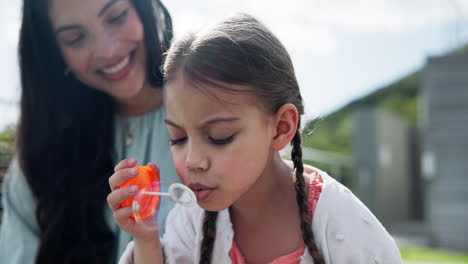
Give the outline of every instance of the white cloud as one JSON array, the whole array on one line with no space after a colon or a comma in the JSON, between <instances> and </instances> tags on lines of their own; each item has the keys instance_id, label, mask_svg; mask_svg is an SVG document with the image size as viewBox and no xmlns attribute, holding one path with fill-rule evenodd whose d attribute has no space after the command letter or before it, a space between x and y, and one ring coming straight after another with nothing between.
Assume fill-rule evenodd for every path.
<instances>
[{"instance_id":1,"label":"white cloud","mask_svg":"<svg viewBox=\"0 0 468 264\"><path fill-rule=\"evenodd\" d=\"M23 2L18 0L10 1L6 0L1 3L0 8L0 32L2 32L0 35L0 42L4 43L7 42L16 45L18 40L20 24L21 12L21 7L20 3Z\"/></svg>"},{"instance_id":2,"label":"white cloud","mask_svg":"<svg viewBox=\"0 0 468 264\"><path fill-rule=\"evenodd\" d=\"M309 27L334 27L345 30L360 31L369 31L398 32L416 29L420 27L443 22L458 18L468 20L468 1L464 0L346 0L296 0L282 1L260 0L250 1L246 0L230 1L201 1L171 0L166 2L179 25L180 12L198 14L200 18L207 21L214 17L219 17L228 12L234 12L238 11L247 12L259 17L269 24L305 24Z\"/></svg>"},{"instance_id":3,"label":"white cloud","mask_svg":"<svg viewBox=\"0 0 468 264\"><path fill-rule=\"evenodd\" d=\"M19 34L21 11L21 0L8 1L10 0L2 1L0 5L0 59L0 79L2 83L0 98L0 114L2 117L0 121L0 129L9 124L15 123L19 114L18 106L14 103L18 101L19 95L18 84L19 86L19 76L17 64L17 45Z\"/></svg>"},{"instance_id":4,"label":"white cloud","mask_svg":"<svg viewBox=\"0 0 468 264\"><path fill-rule=\"evenodd\" d=\"M414 0L410 1L398 0L360 0L348 1L332 0L321 6L313 6L317 11L311 16L309 16L309 23L323 23L333 25L344 30L361 31L377 31L395 33L406 31L414 30L424 26L442 23L457 18L456 11L449 1L433 0ZM468 10L468 6L462 6ZM318 3L316 1L311 3Z\"/></svg>"},{"instance_id":5,"label":"white cloud","mask_svg":"<svg viewBox=\"0 0 468 264\"><path fill-rule=\"evenodd\" d=\"M363 31L367 31L371 30L389 32L398 32L412 30L420 27L443 22L458 18L468 20L468 1L464 0L362 0L290 0L285 3L284 2L264 0L251 1L249 5L251 9L259 13L266 13L270 17L287 17L289 20L294 19L310 25L324 25L330 27L336 27L344 30Z\"/></svg>"},{"instance_id":6,"label":"white cloud","mask_svg":"<svg viewBox=\"0 0 468 264\"><path fill-rule=\"evenodd\" d=\"M305 23L296 19L295 16L291 16L281 12L276 8L271 8L271 2L260 0L260 4L255 1L240 0L236 1L217 1L214 3L210 2L175 0L165 2L169 9L173 17L176 35L180 35L188 31L193 31L213 23L225 17L234 13L241 12L249 13L254 15L268 26L280 39L292 54L301 52L316 56L330 56L335 53L336 45L336 37L333 31L322 25L317 25Z\"/></svg>"},{"instance_id":7,"label":"white cloud","mask_svg":"<svg viewBox=\"0 0 468 264\"><path fill-rule=\"evenodd\" d=\"M211 23L229 14L236 12L245 12L255 15L277 34L290 51L305 53L316 56L333 56L336 52L337 45L336 40L337 30L354 33L376 32L391 33L395 34L415 30L427 26L436 25L457 19L468 24L468 1L464 0L337 0L293 0L283 1L261 0L243 0L231 1L227 0L209 1L167 0L165 2L173 16L177 34Z\"/></svg>"},{"instance_id":8,"label":"white cloud","mask_svg":"<svg viewBox=\"0 0 468 264\"><path fill-rule=\"evenodd\" d=\"M20 26L18 22L14 21L7 21L0 24L0 32L2 32L2 34L0 34L0 42L5 43L16 45L18 41L19 35L19 30Z\"/></svg>"},{"instance_id":9,"label":"white cloud","mask_svg":"<svg viewBox=\"0 0 468 264\"><path fill-rule=\"evenodd\" d=\"M333 56L337 48L337 44L336 35L330 30L323 28L310 26L298 25L292 27L288 27L279 25L276 29L278 37L284 44L288 50L293 56L301 54L301 56Z\"/></svg>"}]
</instances>

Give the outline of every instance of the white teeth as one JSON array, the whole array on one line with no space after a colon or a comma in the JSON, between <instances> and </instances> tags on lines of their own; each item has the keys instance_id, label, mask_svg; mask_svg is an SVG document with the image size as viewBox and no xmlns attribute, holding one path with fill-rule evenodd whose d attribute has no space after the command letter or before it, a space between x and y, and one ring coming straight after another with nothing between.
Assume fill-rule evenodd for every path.
<instances>
[{"instance_id":1,"label":"white teeth","mask_svg":"<svg viewBox=\"0 0 468 264\"><path fill-rule=\"evenodd\" d=\"M122 70L123 69L128 65L130 56L128 56L124 59L118 64L109 68L102 69L102 72L106 74L114 74Z\"/></svg>"}]
</instances>

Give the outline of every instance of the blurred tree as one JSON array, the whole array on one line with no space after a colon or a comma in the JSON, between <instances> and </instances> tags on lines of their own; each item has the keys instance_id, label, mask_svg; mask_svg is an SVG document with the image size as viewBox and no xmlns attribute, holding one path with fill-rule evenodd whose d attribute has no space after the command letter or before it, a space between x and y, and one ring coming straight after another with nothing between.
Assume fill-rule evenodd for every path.
<instances>
[{"instance_id":1,"label":"blurred tree","mask_svg":"<svg viewBox=\"0 0 468 264\"><path fill-rule=\"evenodd\" d=\"M16 125L9 125L4 128L0 133L0 155L12 155L14 151L15 143L15 141Z\"/></svg>"},{"instance_id":2,"label":"blurred tree","mask_svg":"<svg viewBox=\"0 0 468 264\"><path fill-rule=\"evenodd\" d=\"M15 141L16 125L10 125L6 127L0 132L0 184L1 182L10 162L15 150Z\"/></svg>"},{"instance_id":3,"label":"blurred tree","mask_svg":"<svg viewBox=\"0 0 468 264\"><path fill-rule=\"evenodd\" d=\"M303 146L348 155L352 155L352 112L356 107L365 106L374 106L396 114L406 120L411 125L415 126L419 118L419 110L418 105L422 75L420 70L413 73L387 86L377 90L361 98L355 100L343 107L319 119L313 120L306 124L303 136Z\"/></svg>"}]
</instances>

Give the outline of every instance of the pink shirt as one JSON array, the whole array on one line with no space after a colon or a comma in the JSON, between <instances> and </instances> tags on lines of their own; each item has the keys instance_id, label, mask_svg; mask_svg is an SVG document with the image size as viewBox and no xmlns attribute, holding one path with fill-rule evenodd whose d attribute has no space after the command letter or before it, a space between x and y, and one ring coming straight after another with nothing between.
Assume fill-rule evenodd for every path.
<instances>
[{"instance_id":1,"label":"pink shirt","mask_svg":"<svg viewBox=\"0 0 468 264\"><path fill-rule=\"evenodd\" d=\"M313 170L310 174L311 178L309 185L308 201L309 219L313 220L313 215L320 196L322 190L323 180L319 173ZM300 258L304 253L307 247L303 247L285 256L282 256L268 263L270 264L300 264ZM231 249L229 252L229 256L233 264L247 264L247 263L242 253L239 249L234 239L233 240Z\"/></svg>"}]
</instances>

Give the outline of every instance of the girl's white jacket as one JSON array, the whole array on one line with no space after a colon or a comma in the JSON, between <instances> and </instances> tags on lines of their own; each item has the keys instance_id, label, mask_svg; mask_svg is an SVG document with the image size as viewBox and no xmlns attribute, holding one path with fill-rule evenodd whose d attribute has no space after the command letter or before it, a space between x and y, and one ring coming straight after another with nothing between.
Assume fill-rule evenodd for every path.
<instances>
[{"instance_id":1,"label":"girl's white jacket","mask_svg":"<svg viewBox=\"0 0 468 264\"><path fill-rule=\"evenodd\" d=\"M351 191L324 172L314 168L323 177L322 191L313 215L312 229L316 243L327 264L397 264L402 263L400 255L395 242L378 220L369 210ZM163 246L165 257L165 263L176 264L195 264L199 262L200 254L199 250L203 236L202 225L204 210L198 206L189 209L177 206L168 214L166 231L161 242ZM213 263L220 264L232 264L228 254L231 248L234 235L228 209L218 212L216 239L213 251ZM133 264L133 242L130 241L118 264ZM314 263L307 249L299 262L302 264ZM305 167L305 173L311 173L312 167Z\"/></svg>"}]
</instances>

